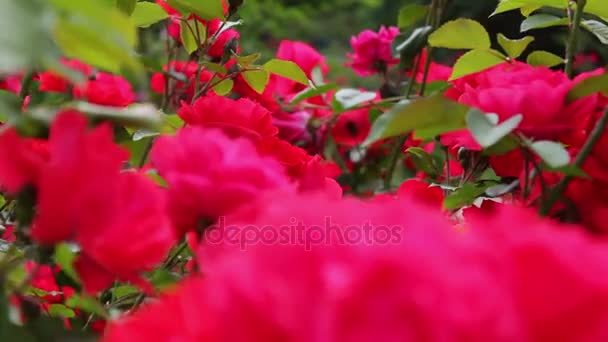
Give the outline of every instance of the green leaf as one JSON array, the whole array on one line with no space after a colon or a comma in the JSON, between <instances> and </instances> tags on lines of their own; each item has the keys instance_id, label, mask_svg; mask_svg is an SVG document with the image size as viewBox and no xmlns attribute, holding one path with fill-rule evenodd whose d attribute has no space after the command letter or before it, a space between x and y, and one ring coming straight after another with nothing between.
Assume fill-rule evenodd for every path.
<instances>
[{"instance_id":1,"label":"green leaf","mask_svg":"<svg viewBox=\"0 0 608 342\"><path fill-rule=\"evenodd\" d=\"M355 107L361 104L374 100L378 95L374 92L369 92L351 88L343 89L336 92L334 97L337 102L341 105L341 110L347 110Z\"/></svg>"},{"instance_id":2,"label":"green leaf","mask_svg":"<svg viewBox=\"0 0 608 342\"><path fill-rule=\"evenodd\" d=\"M568 0L501 0L497 8L491 15L491 16L516 9L525 8L527 12L530 7L534 6L538 8L545 6L557 8L564 9L568 6Z\"/></svg>"},{"instance_id":3,"label":"green leaf","mask_svg":"<svg viewBox=\"0 0 608 342\"><path fill-rule=\"evenodd\" d=\"M78 294L75 294L66 300L65 305L71 308L79 308L87 312L95 314L103 318L108 319L109 315L108 314L103 306L96 298Z\"/></svg>"},{"instance_id":4,"label":"green leaf","mask_svg":"<svg viewBox=\"0 0 608 342\"><path fill-rule=\"evenodd\" d=\"M518 1L508 0L501 0L494 12L489 16L491 16L513 10L522 8L525 4Z\"/></svg>"},{"instance_id":5,"label":"green leaf","mask_svg":"<svg viewBox=\"0 0 608 342\"><path fill-rule=\"evenodd\" d=\"M585 12L593 14L600 17L604 17L604 18L608 17L608 7L605 0L588 0L585 8Z\"/></svg>"},{"instance_id":6,"label":"green leaf","mask_svg":"<svg viewBox=\"0 0 608 342\"><path fill-rule=\"evenodd\" d=\"M134 48L137 42L137 32L132 20L113 5L104 4L96 0L81 0L77 1L69 0L46 0L50 3L58 10L63 13L62 17L67 20L81 24L96 32L105 41L110 42L123 47Z\"/></svg>"},{"instance_id":7,"label":"green leaf","mask_svg":"<svg viewBox=\"0 0 608 342\"><path fill-rule=\"evenodd\" d=\"M432 177L439 175L439 169L435 163L435 159L423 149L418 147L411 147L406 150L407 155L408 153L417 170L421 170L426 174Z\"/></svg>"},{"instance_id":8,"label":"green leaf","mask_svg":"<svg viewBox=\"0 0 608 342\"><path fill-rule=\"evenodd\" d=\"M115 300L128 295L139 293L138 289L132 286L128 285L121 285L111 289L111 291L113 295L114 300Z\"/></svg>"},{"instance_id":9,"label":"green leaf","mask_svg":"<svg viewBox=\"0 0 608 342\"><path fill-rule=\"evenodd\" d=\"M256 61L261 57L261 53L256 53L246 56L238 56L237 55L236 60L239 65L243 67L247 67Z\"/></svg>"},{"instance_id":10,"label":"green leaf","mask_svg":"<svg viewBox=\"0 0 608 342\"><path fill-rule=\"evenodd\" d=\"M428 7L423 5L415 4L410 4L401 8L399 12L398 19L398 26L403 29L408 28L415 25L420 21L424 19L428 11Z\"/></svg>"},{"instance_id":11,"label":"green leaf","mask_svg":"<svg viewBox=\"0 0 608 342\"><path fill-rule=\"evenodd\" d=\"M605 74L590 77L580 82L574 87L570 91L567 96L568 101L571 101L591 95L595 93L602 92L608 97L608 73L603 73Z\"/></svg>"},{"instance_id":12,"label":"green leaf","mask_svg":"<svg viewBox=\"0 0 608 342\"><path fill-rule=\"evenodd\" d=\"M426 26L418 27L413 30L402 32L393 42L393 48L400 56L400 69L405 70L412 69L414 66L414 62L417 56L419 56L421 52L427 44L428 37L432 30L432 26L428 25Z\"/></svg>"},{"instance_id":13,"label":"green leaf","mask_svg":"<svg viewBox=\"0 0 608 342\"><path fill-rule=\"evenodd\" d=\"M205 62L201 63L205 66L205 68L211 71L218 73L222 75L225 75L227 72L226 68L223 65L215 63L209 62Z\"/></svg>"},{"instance_id":14,"label":"green leaf","mask_svg":"<svg viewBox=\"0 0 608 342\"><path fill-rule=\"evenodd\" d=\"M61 304L51 304L49 307L48 311L50 316L54 317L63 318L71 318L75 317L75 312L71 309Z\"/></svg>"},{"instance_id":15,"label":"green leaf","mask_svg":"<svg viewBox=\"0 0 608 342\"><path fill-rule=\"evenodd\" d=\"M433 138L439 134L464 128L466 127L465 120L465 115L469 109L468 107L446 98L441 94L437 94L432 96L398 104L375 120L369 135L364 143L366 147L379 140L400 135L408 132L415 131L415 137L421 139Z\"/></svg>"},{"instance_id":16,"label":"green leaf","mask_svg":"<svg viewBox=\"0 0 608 342\"><path fill-rule=\"evenodd\" d=\"M523 115L519 114L512 117L502 123L497 125L485 114L475 109L473 109L467 114L466 119L467 126L475 139L483 148L488 148L496 144L516 129L523 119Z\"/></svg>"},{"instance_id":17,"label":"green leaf","mask_svg":"<svg viewBox=\"0 0 608 342\"><path fill-rule=\"evenodd\" d=\"M4 90L0 90L0 122L3 123L7 122L11 118L18 118L21 111L21 106L22 102L21 98L17 95L11 92Z\"/></svg>"},{"instance_id":18,"label":"green leaf","mask_svg":"<svg viewBox=\"0 0 608 342\"><path fill-rule=\"evenodd\" d=\"M491 185L486 183L478 184L472 183L468 183L453 193L446 197L443 204L444 208L449 210L458 209L465 206L472 204L478 197L482 196Z\"/></svg>"},{"instance_id":19,"label":"green leaf","mask_svg":"<svg viewBox=\"0 0 608 342\"><path fill-rule=\"evenodd\" d=\"M163 269L158 269L152 274L149 280L153 284L155 288L161 291L175 284L179 281L181 277L176 273Z\"/></svg>"},{"instance_id":20,"label":"green leaf","mask_svg":"<svg viewBox=\"0 0 608 342\"><path fill-rule=\"evenodd\" d=\"M219 82L215 85L212 88L217 95L224 96L229 94L232 90L234 85L234 81L231 79L226 79L220 82ZM215 78L214 76L214 80L217 80L217 75ZM214 82L216 81L211 81Z\"/></svg>"},{"instance_id":21,"label":"green leaf","mask_svg":"<svg viewBox=\"0 0 608 342\"><path fill-rule=\"evenodd\" d=\"M154 129L159 127L162 122L161 114L155 106L151 104L135 104L125 108L121 108L101 106L85 102L78 102L70 105L69 106L82 112L93 118L98 119L106 120L117 123L123 126L139 128L147 128Z\"/></svg>"},{"instance_id":22,"label":"green leaf","mask_svg":"<svg viewBox=\"0 0 608 342\"><path fill-rule=\"evenodd\" d=\"M491 47L491 43L489 35L484 27L479 22L469 19L463 18L447 22L429 36L428 41L431 46L454 49L488 49Z\"/></svg>"},{"instance_id":23,"label":"green leaf","mask_svg":"<svg viewBox=\"0 0 608 342\"><path fill-rule=\"evenodd\" d=\"M608 44L608 26L600 21L594 20L586 20L582 22L582 27L586 29L596 36L602 44Z\"/></svg>"},{"instance_id":24,"label":"green leaf","mask_svg":"<svg viewBox=\"0 0 608 342\"><path fill-rule=\"evenodd\" d=\"M511 192L519 187L520 183L519 179L514 181L508 184L500 184L494 185L486 189L485 194L485 195L489 197L494 198L500 197L506 194Z\"/></svg>"},{"instance_id":25,"label":"green leaf","mask_svg":"<svg viewBox=\"0 0 608 342\"><path fill-rule=\"evenodd\" d=\"M204 42L206 39L206 30L202 29L197 19L191 19L186 21L182 21L180 24L181 27L180 32L182 43L188 54L191 54L198 50L200 46L198 42Z\"/></svg>"},{"instance_id":26,"label":"green leaf","mask_svg":"<svg viewBox=\"0 0 608 342\"><path fill-rule=\"evenodd\" d=\"M132 15L132 18L135 26L142 28L146 28L158 22L168 18L168 14L162 7L155 3L149 2L138 2Z\"/></svg>"},{"instance_id":27,"label":"green leaf","mask_svg":"<svg viewBox=\"0 0 608 342\"><path fill-rule=\"evenodd\" d=\"M554 168L559 168L567 166L571 161L570 155L563 145L559 143L551 141L538 141L531 144L530 147L549 167Z\"/></svg>"},{"instance_id":28,"label":"green leaf","mask_svg":"<svg viewBox=\"0 0 608 342\"><path fill-rule=\"evenodd\" d=\"M74 262L76 258L76 254L68 244L62 243L63 244L56 245L54 254L53 259L56 264L60 266L64 273L78 283L80 283L80 279L74 268Z\"/></svg>"},{"instance_id":29,"label":"green leaf","mask_svg":"<svg viewBox=\"0 0 608 342\"><path fill-rule=\"evenodd\" d=\"M263 65L263 69L271 73L291 80L305 85L309 85L309 81L305 73L296 63L289 61L277 59L272 59Z\"/></svg>"},{"instance_id":30,"label":"green leaf","mask_svg":"<svg viewBox=\"0 0 608 342\"><path fill-rule=\"evenodd\" d=\"M502 63L506 62L506 57L499 52L494 50L473 50L466 53L459 58L455 64L453 70L450 80L452 80L487 69Z\"/></svg>"},{"instance_id":31,"label":"green leaf","mask_svg":"<svg viewBox=\"0 0 608 342\"><path fill-rule=\"evenodd\" d=\"M262 94L264 91L269 81L270 77L270 73L265 70L250 70L243 72L241 74L249 86L257 92L257 93Z\"/></svg>"},{"instance_id":32,"label":"green leaf","mask_svg":"<svg viewBox=\"0 0 608 342\"><path fill-rule=\"evenodd\" d=\"M531 36L527 36L523 38L515 40L507 38L507 37L500 33L498 35L498 41L501 46L507 54L510 57L514 59L518 58L523 53L530 43L531 43L536 39Z\"/></svg>"},{"instance_id":33,"label":"green leaf","mask_svg":"<svg viewBox=\"0 0 608 342\"><path fill-rule=\"evenodd\" d=\"M120 73L122 65L133 69L137 69L139 65L130 52L131 48L125 45L119 44L110 40L108 36L99 34L99 31L82 22L78 23L63 19L59 19L55 26L54 35L55 40L67 57L78 59L84 62L109 71L115 73Z\"/></svg>"},{"instance_id":34,"label":"green leaf","mask_svg":"<svg viewBox=\"0 0 608 342\"><path fill-rule=\"evenodd\" d=\"M0 72L5 73L13 73L17 70L26 70L35 64L39 62L48 50L47 45L45 40L47 37L42 27L43 20L42 16L44 11L40 9L37 2L31 1L0 0L0 46L2 46L0 53Z\"/></svg>"},{"instance_id":35,"label":"green leaf","mask_svg":"<svg viewBox=\"0 0 608 342\"><path fill-rule=\"evenodd\" d=\"M543 6L535 5L526 5L522 7L521 7L520 11L524 17L528 17L535 11L541 8Z\"/></svg>"},{"instance_id":36,"label":"green leaf","mask_svg":"<svg viewBox=\"0 0 608 342\"><path fill-rule=\"evenodd\" d=\"M184 122L179 115L175 114L170 114L172 115L165 115L164 118L164 123L162 131L164 133L174 133L178 130L184 126Z\"/></svg>"},{"instance_id":37,"label":"green leaf","mask_svg":"<svg viewBox=\"0 0 608 342\"><path fill-rule=\"evenodd\" d=\"M521 24L520 28L520 32L525 32L534 29L548 28L548 27L568 25L569 21L568 18L562 18L552 15L543 13L531 16L525 19Z\"/></svg>"},{"instance_id":38,"label":"green leaf","mask_svg":"<svg viewBox=\"0 0 608 342\"><path fill-rule=\"evenodd\" d=\"M127 16L131 16L131 15L134 11L136 6L137 0L116 0L117 8L127 15Z\"/></svg>"},{"instance_id":39,"label":"green leaf","mask_svg":"<svg viewBox=\"0 0 608 342\"><path fill-rule=\"evenodd\" d=\"M294 105L311 98L328 92L337 89L337 85L333 84L323 84L325 85L320 85L316 87L311 87L304 90L299 93L291 100L290 104Z\"/></svg>"},{"instance_id":40,"label":"green leaf","mask_svg":"<svg viewBox=\"0 0 608 342\"><path fill-rule=\"evenodd\" d=\"M565 63L562 57L556 55L546 51L534 51L529 55L527 59L527 63L534 66L541 66L552 67Z\"/></svg>"},{"instance_id":41,"label":"green leaf","mask_svg":"<svg viewBox=\"0 0 608 342\"><path fill-rule=\"evenodd\" d=\"M176 8L181 10L182 15L184 11L191 13L193 13L206 20L210 20L219 18L224 19L222 0L167 0L168 4Z\"/></svg>"}]
</instances>

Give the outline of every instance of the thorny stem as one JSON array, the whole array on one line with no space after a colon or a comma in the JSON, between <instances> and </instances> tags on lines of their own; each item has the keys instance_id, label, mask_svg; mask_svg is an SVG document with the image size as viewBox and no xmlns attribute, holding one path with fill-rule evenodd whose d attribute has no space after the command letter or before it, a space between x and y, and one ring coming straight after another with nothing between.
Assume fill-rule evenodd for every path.
<instances>
[{"instance_id":1,"label":"thorny stem","mask_svg":"<svg viewBox=\"0 0 608 342\"><path fill-rule=\"evenodd\" d=\"M576 3L576 9L574 13L574 17L570 28L570 32L567 43L566 50L566 58L565 71L569 78L573 78L573 68L574 56L576 52L578 44L578 35L584 9L587 3L587 0L578 0Z\"/></svg>"}]
</instances>

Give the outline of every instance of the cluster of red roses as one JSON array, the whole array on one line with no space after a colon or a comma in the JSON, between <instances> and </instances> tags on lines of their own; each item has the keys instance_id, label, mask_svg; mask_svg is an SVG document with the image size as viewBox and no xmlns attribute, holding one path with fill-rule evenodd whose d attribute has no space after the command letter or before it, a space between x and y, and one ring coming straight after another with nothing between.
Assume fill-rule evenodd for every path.
<instances>
[{"instance_id":1,"label":"cluster of red roses","mask_svg":"<svg viewBox=\"0 0 608 342\"><path fill-rule=\"evenodd\" d=\"M60 112L53 121L47 139L22 137L14 127L0 132L0 188L11 196L34 189L35 211L26 236L38 245L50 246L71 241L80 246L75 268L86 292L96 295L118 281L136 285L149 294L153 290L141 274L160 265L178 240L188 237L198 270L161 298L109 323L104 335L104 341L295 340L601 341L608 338L608 247L602 239L587 235L584 228L539 218L530 207L540 195L540 184L529 197L465 210L463 217L455 218L441 208L444 192L423 182L424 174L403 184L396 193L380 194L364 200L345 197L336 177L340 174L337 166L316 155L328 135L344 150L361 144L371 129L369 108L349 109L334 119L330 104L334 92L313 96L293 106L286 105L306 87L274 74L261 95L239 74L235 75L231 98L218 95L211 89L198 98L195 83L207 83L218 75L192 61L174 61L150 78L152 91L167 95L170 73L180 73L185 79L172 80L171 100L185 126L172 136L159 136L151 150L151 165L166 183L162 188L143 169L127 168L128 152L115 143L110 122L93 127L83 114L73 110ZM602 94L595 94L569 102L567 95L576 84L601 70L570 79L562 72L512 61L452 82L446 97L497 116L500 123L520 113L524 118L516 132L530 138L556 141L566 144L573 156L578 153L608 102ZM278 231L286 222L303 222L305 230L322 225L328 216L337 227L361 227L367 223L405 228L398 242L382 244L345 244L333 238L309 251L295 244L255 244L245 252L230 243L207 244L200 231L224 216L234 227L263 226ZM36 76L40 91L64 93L99 105L125 107L138 100L129 83L122 77L100 72L76 60L63 60L64 64L88 80L78 86L50 70ZM608 227L603 219L608 213L607 134L603 134L583 168L590 178L572 181L564 195L578 208L582 224L604 233ZM389 46L400 31L393 27L363 32L352 40L351 67L362 76L372 75L398 63ZM328 68L322 55L303 42L282 41L276 57L296 63L310 79L316 71L325 76ZM519 150L489 159L497 176L526 178L526 157ZM209 36L216 36L206 53L213 58L223 58L226 44L240 35L233 27L222 31L222 21L200 21ZM440 141L455 156L461 147L475 152L482 149L466 129L442 135ZM60 289L54 280L54 269L42 265L32 286L68 296L73 289ZM180 13L158 0L171 16L168 34L180 43ZM432 63L427 80L447 80L452 68ZM6 78L2 88L19 93L20 77ZM448 161L452 177L466 171L455 158ZM535 182L557 183L561 175L547 172ZM420 146L422 142L409 139L405 146ZM421 147L431 151L436 142ZM64 299L50 296L47 303ZM414 71L416 81L424 76Z\"/></svg>"}]
</instances>

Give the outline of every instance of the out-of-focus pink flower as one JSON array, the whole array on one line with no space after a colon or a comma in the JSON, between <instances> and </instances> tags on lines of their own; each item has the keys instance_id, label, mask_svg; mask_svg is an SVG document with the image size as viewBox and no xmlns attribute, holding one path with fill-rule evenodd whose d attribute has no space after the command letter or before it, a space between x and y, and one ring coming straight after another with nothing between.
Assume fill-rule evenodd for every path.
<instances>
[{"instance_id":1,"label":"out-of-focus pink flower","mask_svg":"<svg viewBox=\"0 0 608 342\"><path fill-rule=\"evenodd\" d=\"M208 130L197 127L190 127L181 130L176 137L161 137L156 141L151 154L152 162L169 185L170 209L174 222L181 233L198 228L198 224L204 220L214 220L229 213L241 205L253 200L266 190L285 188L292 188L282 166L272 158L260 156L255 147L248 139L241 138L233 140L217 130Z\"/></svg>"},{"instance_id":2,"label":"out-of-focus pink flower","mask_svg":"<svg viewBox=\"0 0 608 342\"><path fill-rule=\"evenodd\" d=\"M272 197L258 203L255 210L247 210L225 219L234 235L203 246L199 258L205 265L205 277L188 280L177 290L131 316L110 325L104 341L177 339L181 341L222 340L367 341L373 340L392 341L428 340L499 341L518 340L520 330L511 298L497 270L479 260L481 254L469 237L455 233L439 212L407 201L361 202L351 199L336 201L316 194L302 197L283 197L278 201ZM246 231L247 227L261 227L267 232L259 241L243 244L232 238ZM293 225L294 235L288 242L266 240L271 232L288 232Z\"/></svg>"},{"instance_id":3,"label":"out-of-focus pink flower","mask_svg":"<svg viewBox=\"0 0 608 342\"><path fill-rule=\"evenodd\" d=\"M38 139L30 139L20 137L15 128L9 128L0 135L0 188L9 193L15 194L28 185L33 185L38 179L41 169L48 159L48 147L46 141Z\"/></svg>"},{"instance_id":4,"label":"out-of-focus pink flower","mask_svg":"<svg viewBox=\"0 0 608 342\"><path fill-rule=\"evenodd\" d=\"M400 33L397 27L388 27L381 26L379 32L368 30L363 31L357 36L351 37L351 45L354 52L347 54L351 61L348 63L359 76L369 76L379 72L383 72L389 66L397 64L400 60L393 56L391 45L393 41Z\"/></svg>"},{"instance_id":5,"label":"out-of-focus pink flower","mask_svg":"<svg viewBox=\"0 0 608 342\"><path fill-rule=\"evenodd\" d=\"M404 182L399 188L396 195L400 198L409 200L413 202L419 202L435 208L441 208L445 197L443 189L437 186L432 186L427 183L417 179L411 179Z\"/></svg>"},{"instance_id":6,"label":"out-of-focus pink flower","mask_svg":"<svg viewBox=\"0 0 608 342\"><path fill-rule=\"evenodd\" d=\"M115 279L132 282L146 288L140 274L145 271L149 271L161 264L176 241L176 233L167 214L167 194L141 173L127 172L119 175L112 184L106 186L105 193L99 193L97 198L85 198L80 209L84 221L78 230L76 239L84 251L77 268L87 291L91 293L95 293L109 287ZM103 203L96 203L101 199L109 199Z\"/></svg>"},{"instance_id":7,"label":"out-of-focus pink flower","mask_svg":"<svg viewBox=\"0 0 608 342\"><path fill-rule=\"evenodd\" d=\"M82 114L75 112L65 112L57 117L50 129L49 146L49 159L41 168L35 184L38 191L38 199L37 214L31 229L31 237L39 243L51 245L59 242L74 239L77 229L82 224L80 215L82 203L88 198L98 199L97 205L114 199L100 196L113 184L114 180L119 174L121 166L128 156L126 151L114 144L112 130L110 125L104 124L92 130L87 131L87 120ZM66 192L66 186L72 190Z\"/></svg>"},{"instance_id":8,"label":"out-of-focus pink flower","mask_svg":"<svg viewBox=\"0 0 608 342\"><path fill-rule=\"evenodd\" d=\"M245 98L234 100L221 96L211 94L204 97L198 98L192 106L182 101L182 106L177 113L188 125L212 128L219 128L226 134L232 137L245 137L256 140L266 137L274 136L278 133L278 129L272 123L272 117L270 112L265 108L257 103Z\"/></svg>"},{"instance_id":9,"label":"out-of-focus pink flower","mask_svg":"<svg viewBox=\"0 0 608 342\"><path fill-rule=\"evenodd\" d=\"M12 93L17 94L21 93L21 85L23 76L21 75L10 75L3 78L0 78L0 90L5 90Z\"/></svg>"}]
</instances>

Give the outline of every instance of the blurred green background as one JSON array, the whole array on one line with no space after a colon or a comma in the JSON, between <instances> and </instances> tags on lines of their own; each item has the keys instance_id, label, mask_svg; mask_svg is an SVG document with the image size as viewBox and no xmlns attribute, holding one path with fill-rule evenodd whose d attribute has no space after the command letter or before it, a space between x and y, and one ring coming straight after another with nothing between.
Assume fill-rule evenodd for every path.
<instances>
[{"instance_id":1,"label":"blurred green background","mask_svg":"<svg viewBox=\"0 0 608 342\"><path fill-rule=\"evenodd\" d=\"M261 51L266 59L271 57L282 39L301 40L311 44L325 55L331 68L330 78L348 84L373 88L377 82L374 78L362 79L355 76L344 64L347 60L345 55L350 49L350 37L365 29L377 30L382 25L396 25L398 13L401 7L411 3L428 4L430 0L247 0L240 14L245 23L240 28L242 36L242 46L245 52ZM519 26L524 17L517 11L513 11L488 18L496 7L498 0L452 0L446 13L446 20L462 17L472 18L481 22L486 26L493 38L500 32L511 38L523 37L519 32ZM535 30L531 32L537 39L530 47L530 51L541 49L563 55L564 40L567 32L565 28L552 28L543 30ZM605 62L608 58L608 50L588 34L583 37L581 44L581 51L597 51Z\"/></svg>"}]
</instances>

